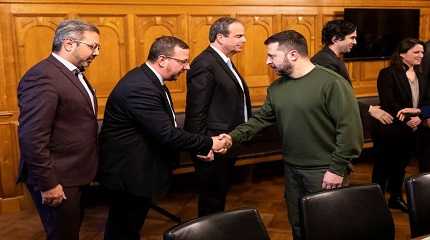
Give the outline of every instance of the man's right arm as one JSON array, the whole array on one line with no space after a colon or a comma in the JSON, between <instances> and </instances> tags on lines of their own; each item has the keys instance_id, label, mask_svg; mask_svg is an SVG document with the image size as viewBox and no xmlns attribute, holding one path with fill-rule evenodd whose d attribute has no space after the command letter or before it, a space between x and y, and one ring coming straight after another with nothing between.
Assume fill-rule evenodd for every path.
<instances>
[{"instance_id":1,"label":"man's right arm","mask_svg":"<svg viewBox=\"0 0 430 240\"><path fill-rule=\"evenodd\" d=\"M246 142L251 140L258 132L267 127L274 124L276 120L275 114L271 104L269 91L268 91L265 103L263 105L247 122L239 125L231 132L228 134L231 136L231 140L233 144Z\"/></svg>"},{"instance_id":2,"label":"man's right arm","mask_svg":"<svg viewBox=\"0 0 430 240\"><path fill-rule=\"evenodd\" d=\"M57 109L58 95L54 88L47 77L42 75L33 74L22 79L18 89L18 94L20 110L19 123L19 138L21 153L21 157L25 162L31 175L35 181L39 190L45 191L55 188L59 183L56 176L54 163L52 160L49 148L52 127L54 124L55 114Z\"/></svg>"},{"instance_id":3,"label":"man's right arm","mask_svg":"<svg viewBox=\"0 0 430 240\"><path fill-rule=\"evenodd\" d=\"M195 63L192 67L187 74L187 88L186 111L185 115L186 117L184 129L191 132L195 133L206 134L207 130L207 120L209 107L215 86L216 85L213 74L208 68L208 66L204 66L200 63Z\"/></svg>"}]
</instances>

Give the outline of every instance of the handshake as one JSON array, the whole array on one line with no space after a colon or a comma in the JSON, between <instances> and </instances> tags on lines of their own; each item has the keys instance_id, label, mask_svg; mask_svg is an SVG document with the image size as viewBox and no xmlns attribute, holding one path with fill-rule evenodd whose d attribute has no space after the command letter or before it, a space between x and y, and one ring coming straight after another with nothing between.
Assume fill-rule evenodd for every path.
<instances>
[{"instance_id":1,"label":"handshake","mask_svg":"<svg viewBox=\"0 0 430 240\"><path fill-rule=\"evenodd\" d=\"M225 154L232 145L232 139L230 135L224 133L217 136L215 136L211 137L213 142L211 151L206 156L202 155L197 155L198 158L203 161L210 161L214 160L214 153L221 154Z\"/></svg>"}]
</instances>

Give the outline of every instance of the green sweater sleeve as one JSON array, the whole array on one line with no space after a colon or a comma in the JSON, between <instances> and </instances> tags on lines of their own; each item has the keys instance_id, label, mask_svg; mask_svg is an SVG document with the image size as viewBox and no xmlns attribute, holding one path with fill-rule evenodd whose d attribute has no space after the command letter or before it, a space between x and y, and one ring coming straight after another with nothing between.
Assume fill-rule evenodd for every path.
<instances>
[{"instance_id":1,"label":"green sweater sleeve","mask_svg":"<svg viewBox=\"0 0 430 240\"><path fill-rule=\"evenodd\" d=\"M234 144L239 143L239 144L250 140L261 130L269 126L274 124L276 120L275 116L270 99L270 94L268 89L266 100L262 107L248 120L249 121L238 126L231 132L229 134L232 138Z\"/></svg>"},{"instance_id":2,"label":"green sweater sleeve","mask_svg":"<svg viewBox=\"0 0 430 240\"><path fill-rule=\"evenodd\" d=\"M327 110L332 118L336 125L336 146L331 155L331 163L329 169L332 172L343 177L347 172L351 160L358 157L361 151L363 143L362 125L357 101L353 93L352 88L346 81L341 79L338 81L334 81L328 84L325 98Z\"/></svg>"}]
</instances>

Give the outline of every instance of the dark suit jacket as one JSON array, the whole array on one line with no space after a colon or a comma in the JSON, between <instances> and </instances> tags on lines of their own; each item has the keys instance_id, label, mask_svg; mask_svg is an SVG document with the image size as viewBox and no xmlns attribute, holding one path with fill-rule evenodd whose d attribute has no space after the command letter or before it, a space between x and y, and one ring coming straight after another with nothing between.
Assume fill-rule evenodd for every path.
<instances>
[{"instance_id":1,"label":"dark suit jacket","mask_svg":"<svg viewBox=\"0 0 430 240\"><path fill-rule=\"evenodd\" d=\"M155 74L145 64L128 72L118 83L108 98L100 138L100 158L99 179L102 184L110 190L123 191L139 196L151 197L155 194L165 191L168 185L171 165L175 163L176 150L188 150L207 154L212 146L212 140L208 137L189 133L181 129L175 128L172 113L164 89Z\"/></svg>"},{"instance_id":2,"label":"dark suit jacket","mask_svg":"<svg viewBox=\"0 0 430 240\"><path fill-rule=\"evenodd\" d=\"M311 58L311 61L315 64L328 68L339 74L343 77L349 82L351 83L350 77L344 62L336 56L336 54L327 46L323 48Z\"/></svg>"},{"instance_id":3,"label":"dark suit jacket","mask_svg":"<svg viewBox=\"0 0 430 240\"><path fill-rule=\"evenodd\" d=\"M192 132L210 135L215 135L232 131L238 125L244 122L244 103L243 92L236 78L228 66L219 55L218 53L209 46L198 56L193 61L190 69L187 74L187 95L186 108L185 129ZM246 100L248 116L251 114L251 104L248 87L238 71L235 69L242 81Z\"/></svg>"},{"instance_id":4,"label":"dark suit jacket","mask_svg":"<svg viewBox=\"0 0 430 240\"><path fill-rule=\"evenodd\" d=\"M381 108L390 114L394 117L398 111L404 108L409 108L413 107L412 102L412 93L406 74L406 70L397 70L394 66L390 66L380 71L378 76L377 85ZM412 129L406 125L406 121L402 122L395 118L393 124L385 125L378 123L379 129L379 135L387 141L395 141L399 138L412 133ZM425 86L420 72L416 71L419 84L419 96L418 107L421 107L425 102Z\"/></svg>"},{"instance_id":5,"label":"dark suit jacket","mask_svg":"<svg viewBox=\"0 0 430 240\"><path fill-rule=\"evenodd\" d=\"M94 179L97 168L97 132L98 128L96 116L93 111L90 99L84 87L73 73L54 57L50 56L31 68L22 78L19 84L18 93L20 113L19 120L19 139L21 154L20 173L19 180L26 181L37 189L42 191L47 190L59 184L66 186L77 186L87 184ZM91 85L87 86L92 89Z\"/></svg>"}]
</instances>

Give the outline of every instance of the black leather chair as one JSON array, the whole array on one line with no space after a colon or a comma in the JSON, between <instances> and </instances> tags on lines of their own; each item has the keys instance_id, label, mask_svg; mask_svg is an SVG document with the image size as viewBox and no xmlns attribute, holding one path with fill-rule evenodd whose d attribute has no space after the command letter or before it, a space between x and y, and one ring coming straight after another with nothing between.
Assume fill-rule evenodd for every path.
<instances>
[{"instance_id":1,"label":"black leather chair","mask_svg":"<svg viewBox=\"0 0 430 240\"><path fill-rule=\"evenodd\" d=\"M406 180L406 189L408 202L409 212L409 218L411 233L411 237L416 237L424 235L430 234L430 173L426 173L415 177L411 177Z\"/></svg>"},{"instance_id":2,"label":"black leather chair","mask_svg":"<svg viewBox=\"0 0 430 240\"><path fill-rule=\"evenodd\" d=\"M240 239L253 240L265 240L270 239L258 212L256 209L241 209L227 212L217 213L192 220L176 226L172 228L164 233L164 240L236 240Z\"/></svg>"},{"instance_id":3,"label":"black leather chair","mask_svg":"<svg viewBox=\"0 0 430 240\"><path fill-rule=\"evenodd\" d=\"M305 196L301 200L300 207L303 235L303 239L308 240L323 240L327 239L334 240L374 240L394 240L394 226L393 219L385 201L382 191L378 185L367 185L365 186L356 186L326 191Z\"/></svg>"}]
</instances>

